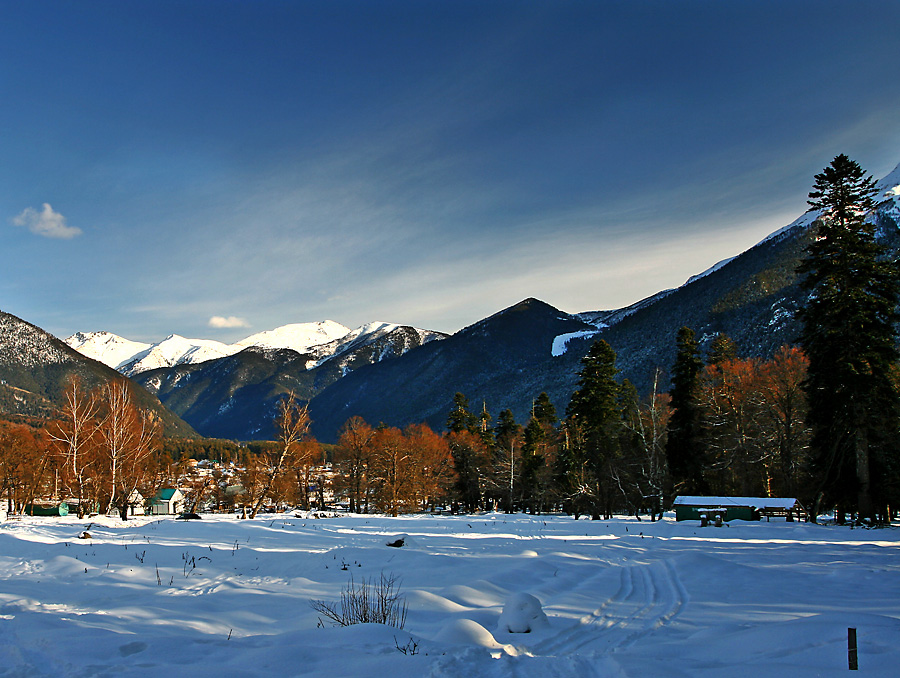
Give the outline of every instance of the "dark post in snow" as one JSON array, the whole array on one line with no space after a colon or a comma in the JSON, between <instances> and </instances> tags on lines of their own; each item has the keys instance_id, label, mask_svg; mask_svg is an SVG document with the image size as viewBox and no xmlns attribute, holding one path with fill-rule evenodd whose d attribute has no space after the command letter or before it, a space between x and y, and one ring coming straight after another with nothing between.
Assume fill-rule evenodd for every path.
<instances>
[{"instance_id":1,"label":"dark post in snow","mask_svg":"<svg viewBox=\"0 0 900 678\"><path fill-rule=\"evenodd\" d=\"M849 670L858 670L857 638L856 628L848 628L848 656Z\"/></svg>"}]
</instances>

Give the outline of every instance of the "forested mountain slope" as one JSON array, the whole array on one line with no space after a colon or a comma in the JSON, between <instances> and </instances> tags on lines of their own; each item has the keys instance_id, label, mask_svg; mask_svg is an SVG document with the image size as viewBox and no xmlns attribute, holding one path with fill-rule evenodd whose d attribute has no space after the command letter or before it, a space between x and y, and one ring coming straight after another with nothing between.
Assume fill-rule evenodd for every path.
<instances>
[{"instance_id":1,"label":"forested mountain slope","mask_svg":"<svg viewBox=\"0 0 900 678\"><path fill-rule=\"evenodd\" d=\"M84 356L45 331L13 315L0 311L0 412L7 416L52 417L61 400L70 377L77 376L89 390L110 380L124 378L118 372L101 363ZM162 406L158 399L136 384L133 393L139 407L157 412L166 435L176 437L197 436L189 425Z\"/></svg>"},{"instance_id":2,"label":"forested mountain slope","mask_svg":"<svg viewBox=\"0 0 900 678\"><path fill-rule=\"evenodd\" d=\"M289 392L303 400L309 400L326 387L362 366L381 361L387 362L422 344L438 343L445 335L412 327L377 323L363 328L329 344L314 347L303 353L289 349L252 346L230 356L197 364L185 364L139 373L133 378L154 393L170 408L206 436L247 440L271 437L274 433L273 421L278 400Z\"/></svg>"},{"instance_id":3,"label":"forested mountain slope","mask_svg":"<svg viewBox=\"0 0 900 678\"><path fill-rule=\"evenodd\" d=\"M495 418L501 409L512 408L518 422L526 422L533 399L545 390L562 414L576 385L581 360L593 342L602 337L616 350L621 376L634 382L641 394L649 392L658 373L659 390L669 390L668 370L674 360L676 331L684 325L693 328L704 350L717 333L725 333L737 342L741 355L767 357L784 344L794 344L798 335L797 312L806 301L795 270L811 237L814 215L808 214L745 252L692 279L679 288L660 293L621 311L585 312L573 317L534 299L526 301L463 330L438 345L414 352L388 364L373 365L333 384L313 399L311 406L315 430L325 440L331 440L347 417L357 414L373 424L403 425L421 420L442 428L454 393L461 390L476 409L484 404ZM895 257L900 249L900 172L896 170L880 183L881 201L873 217L879 237ZM571 333L564 350L554 336ZM515 331L508 331L508 318L519 317Z\"/></svg>"}]
</instances>

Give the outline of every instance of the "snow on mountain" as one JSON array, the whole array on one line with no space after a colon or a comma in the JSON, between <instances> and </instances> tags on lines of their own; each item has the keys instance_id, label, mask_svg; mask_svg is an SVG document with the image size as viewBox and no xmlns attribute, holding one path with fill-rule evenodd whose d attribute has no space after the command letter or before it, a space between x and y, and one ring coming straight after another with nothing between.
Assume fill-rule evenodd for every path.
<instances>
[{"instance_id":1,"label":"snow on mountain","mask_svg":"<svg viewBox=\"0 0 900 678\"><path fill-rule=\"evenodd\" d=\"M879 192L877 197L890 198L895 198L900 196L900 164L893 171L877 182L876 187Z\"/></svg>"},{"instance_id":2,"label":"snow on mountain","mask_svg":"<svg viewBox=\"0 0 900 678\"><path fill-rule=\"evenodd\" d=\"M327 360L354 350L364 345L369 344L396 331L403 326L397 324L377 321L356 328L345 335L331 342L314 347L311 352L319 358L318 365ZM409 327L418 337L420 345L434 340L443 338L447 335L433 331ZM405 346L403 352L412 346Z\"/></svg>"},{"instance_id":3,"label":"snow on mountain","mask_svg":"<svg viewBox=\"0 0 900 678\"><path fill-rule=\"evenodd\" d=\"M346 336L352 331L348 328L332 320L327 320L318 322L290 324L252 335L234 344L239 350L252 346L257 346L265 348L286 348L294 350L300 353L306 353L313 347L328 343Z\"/></svg>"},{"instance_id":4,"label":"snow on mountain","mask_svg":"<svg viewBox=\"0 0 900 678\"><path fill-rule=\"evenodd\" d=\"M175 334L169 336L164 340L133 356L131 360L116 369L129 376L142 372L163 367L169 367L179 364L192 364L223 357L234 354L244 348L234 345L229 345L212 340L187 339Z\"/></svg>"},{"instance_id":5,"label":"snow on mountain","mask_svg":"<svg viewBox=\"0 0 900 678\"><path fill-rule=\"evenodd\" d=\"M723 267L732 261L736 257L730 257L718 262L704 271L689 278L684 284L686 285L707 276Z\"/></svg>"},{"instance_id":6,"label":"snow on mountain","mask_svg":"<svg viewBox=\"0 0 900 678\"><path fill-rule=\"evenodd\" d=\"M55 365L75 362L72 356L67 354L56 338L37 327L15 316L0 311L0 366L9 365L24 367L31 367L43 365Z\"/></svg>"},{"instance_id":7,"label":"snow on mountain","mask_svg":"<svg viewBox=\"0 0 900 678\"><path fill-rule=\"evenodd\" d=\"M120 368L134 359L137 354L150 350L153 345L129 340L109 332L100 331L86 333L78 332L65 339L65 343L82 354L116 369Z\"/></svg>"},{"instance_id":8,"label":"snow on mountain","mask_svg":"<svg viewBox=\"0 0 900 678\"><path fill-rule=\"evenodd\" d=\"M213 340L189 339L173 334L161 342L152 344L131 341L108 332L77 333L66 339L67 344L84 355L102 362L128 376L154 369L184 364L194 364L232 355L251 347L274 350L290 349L302 354L310 354L315 358L307 363L310 369L324 361L349 352L385 337L404 326L383 322L372 322L352 330L334 321L327 320L318 322L290 324L255 334L233 344L226 344ZM447 336L442 333L415 328L406 328L419 336L419 342L411 342L406 348Z\"/></svg>"},{"instance_id":9,"label":"snow on mountain","mask_svg":"<svg viewBox=\"0 0 900 678\"><path fill-rule=\"evenodd\" d=\"M395 324L376 321L348 331L346 334L333 340L314 347L310 352L318 357L320 362L345 352L369 339L373 339L387 334L401 326Z\"/></svg>"},{"instance_id":10,"label":"snow on mountain","mask_svg":"<svg viewBox=\"0 0 900 678\"><path fill-rule=\"evenodd\" d=\"M579 338L589 337L598 334L600 330L598 329L593 331L589 330L563 334L555 337L552 343L551 351L551 355L555 357L561 356L566 352L569 341Z\"/></svg>"}]
</instances>

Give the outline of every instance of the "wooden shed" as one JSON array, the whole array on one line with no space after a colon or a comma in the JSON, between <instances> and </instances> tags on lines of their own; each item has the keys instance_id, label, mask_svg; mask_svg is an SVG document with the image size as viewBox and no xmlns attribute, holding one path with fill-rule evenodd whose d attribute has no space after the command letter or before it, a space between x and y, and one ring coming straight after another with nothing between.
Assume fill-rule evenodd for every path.
<instances>
[{"instance_id":1,"label":"wooden shed","mask_svg":"<svg viewBox=\"0 0 900 678\"><path fill-rule=\"evenodd\" d=\"M735 520L759 520L764 517L785 517L789 520L801 517L803 509L796 498L749 497L697 496L678 496L674 502L676 521L691 520L700 520L702 516L713 521L717 515L724 521Z\"/></svg>"}]
</instances>

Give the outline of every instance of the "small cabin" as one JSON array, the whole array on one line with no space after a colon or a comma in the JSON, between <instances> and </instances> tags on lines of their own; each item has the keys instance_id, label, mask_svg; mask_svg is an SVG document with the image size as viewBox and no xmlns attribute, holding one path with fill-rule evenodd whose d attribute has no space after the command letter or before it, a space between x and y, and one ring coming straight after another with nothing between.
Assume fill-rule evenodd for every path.
<instances>
[{"instance_id":1,"label":"small cabin","mask_svg":"<svg viewBox=\"0 0 900 678\"><path fill-rule=\"evenodd\" d=\"M704 516L709 520L713 520L718 516L725 522L736 519L750 521L774 517L784 517L789 521L802 517L803 509L796 498L750 497L694 496L678 496L674 502L676 521L691 520L701 520Z\"/></svg>"},{"instance_id":2,"label":"small cabin","mask_svg":"<svg viewBox=\"0 0 900 678\"><path fill-rule=\"evenodd\" d=\"M150 513L153 515L169 515L181 513L184 502L184 495L178 488L166 488L158 491L150 500Z\"/></svg>"}]
</instances>

